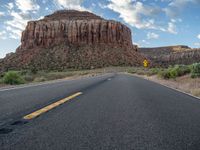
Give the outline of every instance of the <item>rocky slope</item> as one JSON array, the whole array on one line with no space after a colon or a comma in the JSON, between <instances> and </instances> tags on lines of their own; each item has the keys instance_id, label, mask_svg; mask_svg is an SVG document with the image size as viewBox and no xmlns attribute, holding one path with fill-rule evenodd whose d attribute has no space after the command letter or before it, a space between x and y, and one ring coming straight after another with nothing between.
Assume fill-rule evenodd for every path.
<instances>
[{"instance_id":1,"label":"rocky slope","mask_svg":"<svg viewBox=\"0 0 200 150\"><path fill-rule=\"evenodd\" d=\"M190 64L198 62L200 62L200 49L191 49L191 48L187 46L180 45L178 46L158 47L154 48L139 48L138 51L148 58L157 65L166 67L170 65L181 64Z\"/></svg>"},{"instance_id":2,"label":"rocky slope","mask_svg":"<svg viewBox=\"0 0 200 150\"><path fill-rule=\"evenodd\" d=\"M0 62L1 70L16 69L24 69L34 67L40 70L49 69L61 70L69 68L93 68L114 65L140 65L144 57L137 53L137 47L132 44L131 30L126 26L117 21L107 20L88 12L81 12L73 10L64 10L62 11L58 11L51 15L49 15L40 20L28 22L26 29L22 32L21 44L14 54L10 54Z\"/></svg>"}]
</instances>

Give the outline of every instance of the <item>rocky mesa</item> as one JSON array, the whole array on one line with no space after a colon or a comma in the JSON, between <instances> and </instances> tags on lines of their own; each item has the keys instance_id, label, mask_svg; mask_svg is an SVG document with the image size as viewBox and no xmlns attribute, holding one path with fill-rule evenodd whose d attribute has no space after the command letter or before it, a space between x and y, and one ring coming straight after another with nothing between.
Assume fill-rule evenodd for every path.
<instances>
[{"instance_id":1,"label":"rocky mesa","mask_svg":"<svg viewBox=\"0 0 200 150\"><path fill-rule=\"evenodd\" d=\"M198 62L200 62L200 49L193 49L187 46L183 45L177 45L175 46L158 47L152 48L140 48L137 50L145 56L145 57L149 58L152 62L158 66L164 67L168 67L170 65L182 64L186 65Z\"/></svg>"},{"instance_id":2,"label":"rocky mesa","mask_svg":"<svg viewBox=\"0 0 200 150\"><path fill-rule=\"evenodd\" d=\"M28 22L26 29L23 31L21 39L21 45L17 48L16 52L8 55L0 61L0 70L23 69L35 68L39 70L61 70L70 68L85 69L109 66L113 66L132 65L136 66L141 64L144 58L141 54L137 52L137 46L133 45L131 31L128 27L119 22L111 20L107 20L89 12L83 11L84 12L73 10L61 10L47 16L40 20Z\"/></svg>"}]
</instances>

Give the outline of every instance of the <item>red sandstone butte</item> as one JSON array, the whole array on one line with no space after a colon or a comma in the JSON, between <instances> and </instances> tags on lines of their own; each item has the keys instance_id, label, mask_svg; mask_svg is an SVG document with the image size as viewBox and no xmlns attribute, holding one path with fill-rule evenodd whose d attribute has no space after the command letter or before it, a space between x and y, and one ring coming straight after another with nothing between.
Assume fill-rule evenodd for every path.
<instances>
[{"instance_id":1,"label":"red sandstone butte","mask_svg":"<svg viewBox=\"0 0 200 150\"><path fill-rule=\"evenodd\" d=\"M22 32L21 45L17 49L15 53L4 58L0 63L0 70L19 69L29 69L33 67L39 70L61 70L69 68L77 68L84 69L111 66L134 66L141 65L144 57L137 52L137 46L133 45L131 31L127 26L119 22L111 20L107 20L89 12L72 10L61 10L63 11L58 11L50 15L46 16L41 20L28 22L26 29Z\"/></svg>"}]
</instances>

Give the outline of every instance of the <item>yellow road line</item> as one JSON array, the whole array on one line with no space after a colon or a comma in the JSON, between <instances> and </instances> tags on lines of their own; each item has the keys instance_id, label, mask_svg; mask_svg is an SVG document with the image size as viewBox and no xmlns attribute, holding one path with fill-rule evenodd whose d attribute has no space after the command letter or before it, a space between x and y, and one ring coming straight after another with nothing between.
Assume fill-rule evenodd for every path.
<instances>
[{"instance_id":1,"label":"yellow road line","mask_svg":"<svg viewBox=\"0 0 200 150\"><path fill-rule=\"evenodd\" d=\"M59 106L60 105L61 105L66 102L82 94L82 92L77 92L79 93L76 93L68 97L58 101L43 108L34 112L23 117L23 119L24 119L28 120L33 119L41 115L42 114L47 112L54 108Z\"/></svg>"}]
</instances>

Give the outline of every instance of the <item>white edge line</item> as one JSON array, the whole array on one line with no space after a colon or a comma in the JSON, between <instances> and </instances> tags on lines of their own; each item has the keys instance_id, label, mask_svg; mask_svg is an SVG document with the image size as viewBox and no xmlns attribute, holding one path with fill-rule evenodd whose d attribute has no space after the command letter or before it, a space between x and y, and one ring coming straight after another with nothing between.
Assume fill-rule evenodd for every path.
<instances>
[{"instance_id":1,"label":"white edge line","mask_svg":"<svg viewBox=\"0 0 200 150\"><path fill-rule=\"evenodd\" d=\"M154 81L149 79L143 78L143 77L128 73L125 73L125 74L136 77L147 80L148 81L155 83L159 85L161 85L168 88L176 91L187 95L189 96L197 99L200 100L200 97L195 96L189 93L187 93L178 89L171 87L168 86Z\"/></svg>"}]
</instances>

